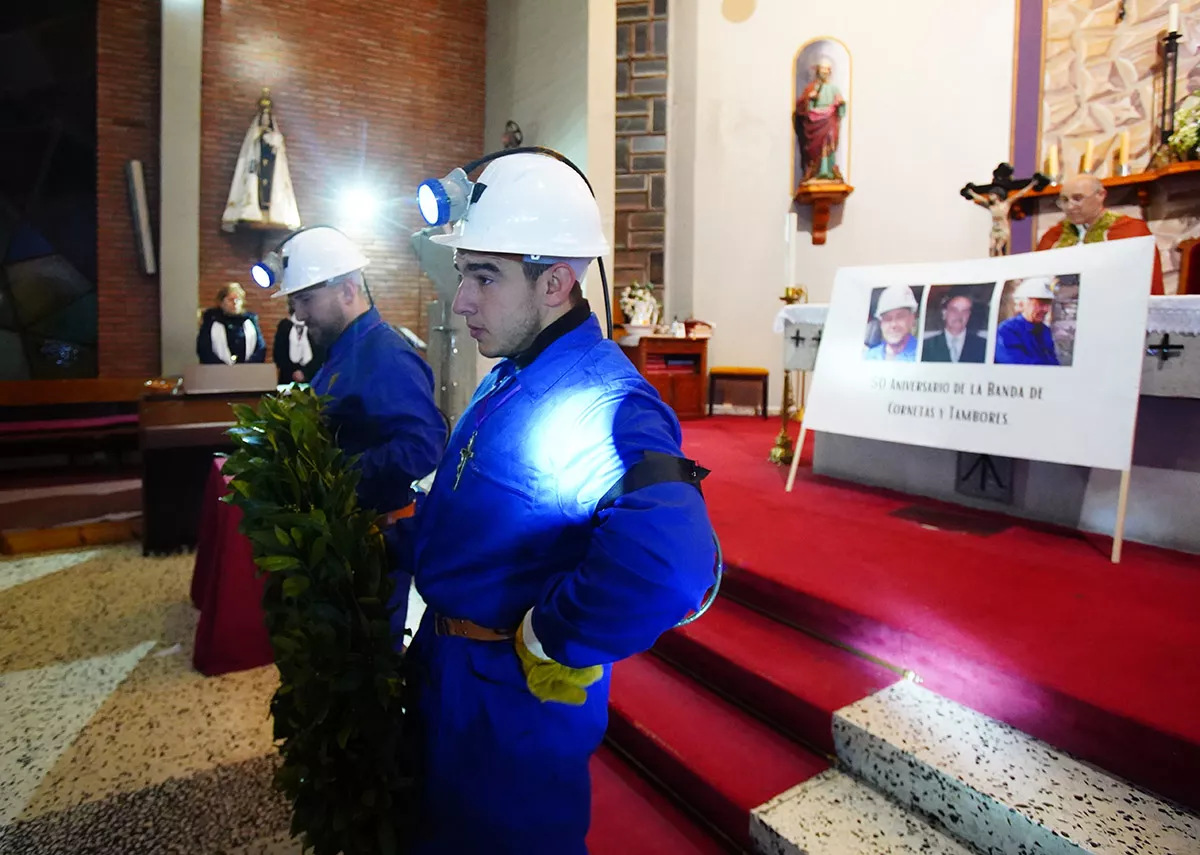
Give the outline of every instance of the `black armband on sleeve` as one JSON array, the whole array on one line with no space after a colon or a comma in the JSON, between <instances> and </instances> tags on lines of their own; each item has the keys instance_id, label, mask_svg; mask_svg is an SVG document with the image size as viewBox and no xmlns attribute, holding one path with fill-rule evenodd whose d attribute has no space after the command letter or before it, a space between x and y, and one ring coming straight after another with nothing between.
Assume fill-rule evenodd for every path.
<instances>
[{"instance_id":1,"label":"black armband on sleeve","mask_svg":"<svg viewBox=\"0 0 1200 855\"><path fill-rule=\"evenodd\" d=\"M596 515L610 507L622 496L655 484L674 482L681 482L691 484L702 494L700 482L710 474L710 470L703 468L694 460L656 452L647 452L642 460L632 466L618 482L613 485L597 504L594 513Z\"/></svg>"}]
</instances>

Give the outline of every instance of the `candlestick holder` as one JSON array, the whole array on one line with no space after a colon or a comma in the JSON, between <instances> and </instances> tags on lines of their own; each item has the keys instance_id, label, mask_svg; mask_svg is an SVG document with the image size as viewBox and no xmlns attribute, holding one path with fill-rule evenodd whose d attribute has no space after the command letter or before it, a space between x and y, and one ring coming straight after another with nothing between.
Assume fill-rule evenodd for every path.
<instances>
[{"instance_id":1,"label":"candlestick holder","mask_svg":"<svg viewBox=\"0 0 1200 855\"><path fill-rule=\"evenodd\" d=\"M1177 93L1178 53L1179 45L1182 35L1178 32L1168 32L1162 39L1163 63L1163 79L1160 103L1160 141L1150 160L1150 168L1161 168L1179 160L1169 145L1169 140L1175 130L1174 123Z\"/></svg>"},{"instance_id":2,"label":"candlestick holder","mask_svg":"<svg viewBox=\"0 0 1200 855\"><path fill-rule=\"evenodd\" d=\"M794 446L789 434L788 427L794 404L791 374L785 367L783 374L783 387L781 401L781 429L769 454L769 462L777 464L790 464L794 454ZM779 299L787 305L793 305L802 302L807 302L807 293L804 287L786 287L783 295Z\"/></svg>"}]
</instances>

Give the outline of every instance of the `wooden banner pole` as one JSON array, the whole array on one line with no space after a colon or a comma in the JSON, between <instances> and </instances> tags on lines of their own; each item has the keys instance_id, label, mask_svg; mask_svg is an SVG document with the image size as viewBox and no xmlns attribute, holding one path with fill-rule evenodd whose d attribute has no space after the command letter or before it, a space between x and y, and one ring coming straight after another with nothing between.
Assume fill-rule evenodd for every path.
<instances>
[{"instance_id":1,"label":"wooden banner pole","mask_svg":"<svg viewBox=\"0 0 1200 855\"><path fill-rule=\"evenodd\" d=\"M807 427L803 421L801 421L801 428L798 440L795 446L792 460L786 485L786 492L792 492L794 482L806 439Z\"/></svg>"},{"instance_id":2,"label":"wooden banner pole","mask_svg":"<svg viewBox=\"0 0 1200 855\"><path fill-rule=\"evenodd\" d=\"M1113 539L1111 558L1112 563L1120 563L1127 509L1131 474L1131 469L1126 469L1121 472L1121 477Z\"/></svg>"}]
</instances>

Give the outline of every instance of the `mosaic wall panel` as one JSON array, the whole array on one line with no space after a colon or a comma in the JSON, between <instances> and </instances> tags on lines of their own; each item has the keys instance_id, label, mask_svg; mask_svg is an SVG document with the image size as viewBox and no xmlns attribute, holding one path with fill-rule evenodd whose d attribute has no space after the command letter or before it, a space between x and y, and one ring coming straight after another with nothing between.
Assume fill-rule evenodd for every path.
<instances>
[{"instance_id":1,"label":"mosaic wall panel","mask_svg":"<svg viewBox=\"0 0 1200 855\"><path fill-rule=\"evenodd\" d=\"M1169 0L1046 0L1043 88L1039 163L1044 163L1050 146L1058 144L1065 175L1076 173L1089 140L1093 143L1097 175L1110 177L1121 132L1130 133L1130 164L1134 172L1143 171L1158 143L1161 67L1159 42L1167 27ZM1162 254L1167 292L1174 291L1179 267L1178 242L1200 234L1200 181L1182 178L1165 187L1167 194L1151 207L1149 216ZM1180 101L1193 89L1200 89L1200 0L1179 0L1181 32L1177 89ZM1037 220L1039 234L1057 220L1057 214L1043 213ZM1115 205L1114 210L1141 218L1142 212L1136 205ZM1123 8L1124 20L1116 20Z\"/></svg>"},{"instance_id":2,"label":"mosaic wall panel","mask_svg":"<svg viewBox=\"0 0 1200 855\"><path fill-rule=\"evenodd\" d=\"M615 239L613 284L616 293L634 281L654 283L660 302L664 284L665 197L668 69L667 46L668 0L617 0L616 155ZM620 311L614 298L614 313Z\"/></svg>"},{"instance_id":3,"label":"mosaic wall panel","mask_svg":"<svg viewBox=\"0 0 1200 855\"><path fill-rule=\"evenodd\" d=\"M22 58L0 68L0 380L84 378L97 376L96 213L96 4L78 0L15 10L3 27L7 55Z\"/></svg>"}]
</instances>

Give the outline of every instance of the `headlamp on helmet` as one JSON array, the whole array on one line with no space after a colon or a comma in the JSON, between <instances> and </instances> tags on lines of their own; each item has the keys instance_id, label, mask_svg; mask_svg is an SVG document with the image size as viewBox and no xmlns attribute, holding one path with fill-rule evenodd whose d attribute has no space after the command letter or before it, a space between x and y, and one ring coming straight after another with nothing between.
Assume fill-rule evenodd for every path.
<instances>
[{"instance_id":1,"label":"headlamp on helmet","mask_svg":"<svg viewBox=\"0 0 1200 855\"><path fill-rule=\"evenodd\" d=\"M252 267L251 274L253 281L261 288L268 289L274 286L279 280L282 274L283 262L280 251L272 251Z\"/></svg>"},{"instance_id":2,"label":"headlamp on helmet","mask_svg":"<svg viewBox=\"0 0 1200 855\"><path fill-rule=\"evenodd\" d=\"M418 206L423 219L431 226L442 226L460 219L465 214L473 192L473 185L462 168L456 168L442 179L430 179L423 182L418 186L417 197Z\"/></svg>"}]
</instances>

